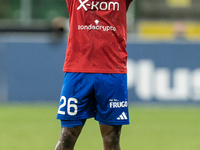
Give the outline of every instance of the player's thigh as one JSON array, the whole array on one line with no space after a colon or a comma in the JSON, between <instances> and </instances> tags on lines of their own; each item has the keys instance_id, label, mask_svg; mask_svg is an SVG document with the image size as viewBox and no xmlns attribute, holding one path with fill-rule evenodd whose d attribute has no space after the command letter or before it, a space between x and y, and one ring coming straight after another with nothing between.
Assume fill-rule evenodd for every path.
<instances>
[{"instance_id":1,"label":"player's thigh","mask_svg":"<svg viewBox=\"0 0 200 150\"><path fill-rule=\"evenodd\" d=\"M119 125L108 125L100 124L100 130L103 137L108 136L112 137L116 137L119 138L121 134L121 127L123 126Z\"/></svg>"},{"instance_id":2,"label":"player's thigh","mask_svg":"<svg viewBox=\"0 0 200 150\"><path fill-rule=\"evenodd\" d=\"M59 140L56 146L55 150L68 149L73 149L74 146L78 138L78 137L80 134L83 127L84 126L78 126L71 128L63 127L61 128L61 132Z\"/></svg>"},{"instance_id":3,"label":"player's thigh","mask_svg":"<svg viewBox=\"0 0 200 150\"><path fill-rule=\"evenodd\" d=\"M63 83L60 99L58 111L57 115L57 119L64 120L75 120L86 119L92 117L94 117L95 114L94 109L95 107L93 89L93 82L92 78L93 77L88 74L80 73L66 73Z\"/></svg>"},{"instance_id":4,"label":"player's thigh","mask_svg":"<svg viewBox=\"0 0 200 150\"><path fill-rule=\"evenodd\" d=\"M67 140L68 141L73 140L70 142L74 142L74 140L78 140L77 139L80 134L82 130L83 126L75 126L77 127L70 128L66 127L62 127L61 129L60 140L63 141Z\"/></svg>"},{"instance_id":5,"label":"player's thigh","mask_svg":"<svg viewBox=\"0 0 200 150\"><path fill-rule=\"evenodd\" d=\"M98 78L98 84L97 82L95 92L95 96L97 103L97 112L96 119L101 123L99 124L112 125L120 125L129 124L128 102L127 83L127 75L125 74L101 74Z\"/></svg>"},{"instance_id":6,"label":"player's thigh","mask_svg":"<svg viewBox=\"0 0 200 150\"><path fill-rule=\"evenodd\" d=\"M123 126L119 125L108 125L100 124L100 128L102 137L103 139L104 147L108 147L106 148L111 147L117 149L119 148L119 142L120 144L119 140L120 142L121 128Z\"/></svg>"}]
</instances>

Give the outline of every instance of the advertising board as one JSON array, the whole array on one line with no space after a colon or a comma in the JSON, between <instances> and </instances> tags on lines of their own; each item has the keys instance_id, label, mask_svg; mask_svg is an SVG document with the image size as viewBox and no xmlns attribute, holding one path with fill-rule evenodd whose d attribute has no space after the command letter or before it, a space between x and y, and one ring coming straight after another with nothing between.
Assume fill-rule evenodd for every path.
<instances>
[{"instance_id":1,"label":"advertising board","mask_svg":"<svg viewBox=\"0 0 200 150\"><path fill-rule=\"evenodd\" d=\"M200 102L200 45L198 44L154 44L128 44L127 47L129 56L128 59L128 78L129 96L131 100L138 101L187 101Z\"/></svg>"}]
</instances>

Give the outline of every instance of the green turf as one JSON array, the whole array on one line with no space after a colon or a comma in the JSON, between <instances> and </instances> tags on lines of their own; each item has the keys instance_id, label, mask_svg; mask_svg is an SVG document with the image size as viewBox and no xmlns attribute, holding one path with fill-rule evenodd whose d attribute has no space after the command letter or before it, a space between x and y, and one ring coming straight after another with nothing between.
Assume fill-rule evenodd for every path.
<instances>
[{"instance_id":1,"label":"green turf","mask_svg":"<svg viewBox=\"0 0 200 150\"><path fill-rule=\"evenodd\" d=\"M200 107L196 106L175 106L144 106L135 106L130 108L130 118L131 124L127 126L124 126L122 130L121 143L122 150L200 150ZM46 105L42 104L38 105L34 104L35 105L0 105L0 150L53 150L60 134L60 126L59 121L55 119L57 110L57 105ZM98 124L94 119L89 119L86 124L76 144L75 150L102 150L102 142L99 129Z\"/></svg>"}]
</instances>

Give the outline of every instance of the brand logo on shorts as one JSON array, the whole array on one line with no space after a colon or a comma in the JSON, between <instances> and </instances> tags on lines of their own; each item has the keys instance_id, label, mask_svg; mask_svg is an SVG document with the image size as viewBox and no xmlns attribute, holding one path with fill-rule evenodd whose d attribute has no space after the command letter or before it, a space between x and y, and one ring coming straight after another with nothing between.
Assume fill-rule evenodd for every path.
<instances>
[{"instance_id":1,"label":"brand logo on shorts","mask_svg":"<svg viewBox=\"0 0 200 150\"><path fill-rule=\"evenodd\" d=\"M117 119L118 120L127 120L128 119L124 111Z\"/></svg>"},{"instance_id":2,"label":"brand logo on shorts","mask_svg":"<svg viewBox=\"0 0 200 150\"><path fill-rule=\"evenodd\" d=\"M120 101L116 99L111 99L109 100L110 102L110 108L117 108L128 107L128 102L126 101Z\"/></svg>"}]
</instances>

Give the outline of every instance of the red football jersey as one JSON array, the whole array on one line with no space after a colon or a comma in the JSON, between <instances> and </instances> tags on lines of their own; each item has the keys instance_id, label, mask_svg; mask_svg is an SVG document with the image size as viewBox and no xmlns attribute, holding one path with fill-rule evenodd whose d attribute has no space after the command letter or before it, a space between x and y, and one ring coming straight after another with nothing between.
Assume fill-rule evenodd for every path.
<instances>
[{"instance_id":1,"label":"red football jersey","mask_svg":"<svg viewBox=\"0 0 200 150\"><path fill-rule=\"evenodd\" d=\"M63 71L66 72L71 72L94 73L127 73L126 62L127 62L126 41L126 14L128 7L132 0L70 0L66 0L68 8L70 29L68 39L66 55Z\"/></svg>"}]
</instances>

